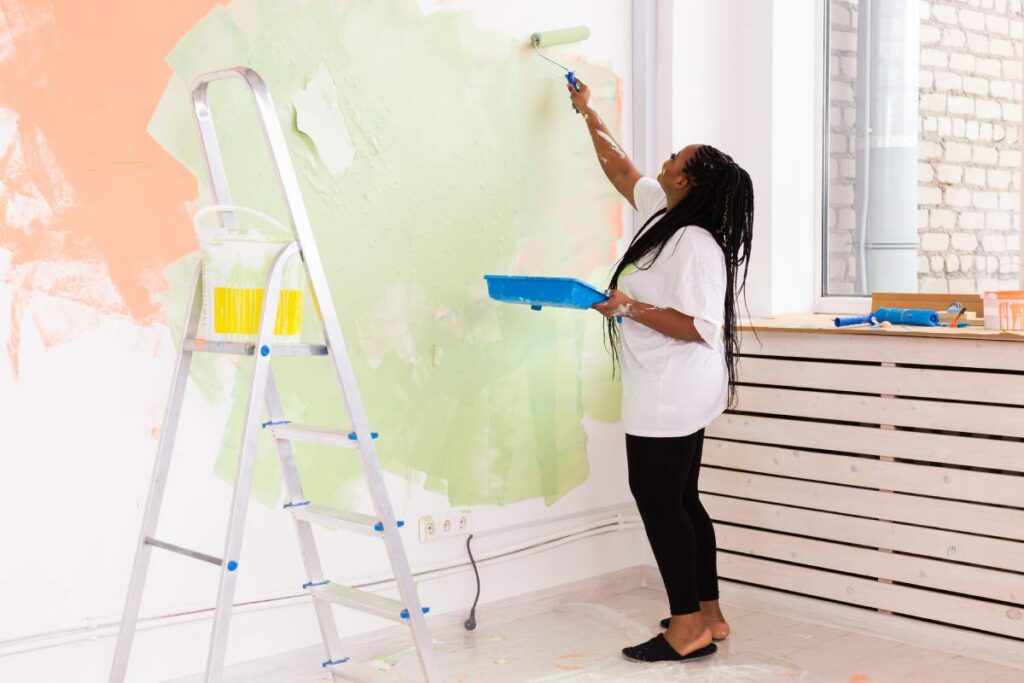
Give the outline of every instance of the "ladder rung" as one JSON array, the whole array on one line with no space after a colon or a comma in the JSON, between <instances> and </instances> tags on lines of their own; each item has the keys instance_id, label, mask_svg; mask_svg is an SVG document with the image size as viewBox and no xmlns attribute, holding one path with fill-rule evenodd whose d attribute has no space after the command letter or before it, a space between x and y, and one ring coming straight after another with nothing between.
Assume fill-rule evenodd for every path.
<instances>
[{"instance_id":1,"label":"ladder rung","mask_svg":"<svg viewBox=\"0 0 1024 683\"><path fill-rule=\"evenodd\" d=\"M184 349L189 351L250 356L255 354L256 344L248 342L228 342L199 339L188 339L184 345ZM327 345L301 344L269 344L270 356L323 356L328 354Z\"/></svg>"},{"instance_id":2,"label":"ladder rung","mask_svg":"<svg viewBox=\"0 0 1024 683\"><path fill-rule=\"evenodd\" d=\"M314 443L345 448L358 448L358 442L354 432L332 428L315 426L307 426L290 423L281 423L275 424L271 423L266 425L270 428L275 438L288 441ZM377 433L373 432L371 438L377 439Z\"/></svg>"},{"instance_id":3,"label":"ladder rung","mask_svg":"<svg viewBox=\"0 0 1024 683\"><path fill-rule=\"evenodd\" d=\"M212 564L219 566L223 564L222 559L197 551L149 537L145 537L144 543L148 545L166 550Z\"/></svg>"},{"instance_id":4,"label":"ladder rung","mask_svg":"<svg viewBox=\"0 0 1024 683\"><path fill-rule=\"evenodd\" d=\"M381 538L383 530L383 523L373 516L352 511L343 510L314 504L289 507L294 518L301 521L319 523L332 528L345 530ZM396 525L400 527L404 526L404 521L398 520Z\"/></svg>"},{"instance_id":5,"label":"ladder rung","mask_svg":"<svg viewBox=\"0 0 1024 683\"><path fill-rule=\"evenodd\" d=\"M408 623L408 612L399 600L336 584L329 583L325 585L315 586L308 589L315 599L320 599L400 623ZM424 607L424 612L429 611Z\"/></svg>"}]
</instances>

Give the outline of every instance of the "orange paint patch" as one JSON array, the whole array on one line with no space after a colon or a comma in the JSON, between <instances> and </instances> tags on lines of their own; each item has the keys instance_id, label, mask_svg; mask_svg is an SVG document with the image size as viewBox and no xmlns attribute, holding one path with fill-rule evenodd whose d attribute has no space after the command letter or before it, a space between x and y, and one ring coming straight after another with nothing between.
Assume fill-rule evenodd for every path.
<instances>
[{"instance_id":1,"label":"orange paint patch","mask_svg":"<svg viewBox=\"0 0 1024 683\"><path fill-rule=\"evenodd\" d=\"M570 671L575 671L585 669L584 665L567 662L564 660L575 660L584 659L585 655L578 653L569 653L558 658L553 662L553 666L561 670Z\"/></svg>"},{"instance_id":2,"label":"orange paint patch","mask_svg":"<svg viewBox=\"0 0 1024 683\"><path fill-rule=\"evenodd\" d=\"M849 683L866 683L870 681L870 676L866 674L852 674L849 678Z\"/></svg>"},{"instance_id":3,"label":"orange paint patch","mask_svg":"<svg viewBox=\"0 0 1024 683\"><path fill-rule=\"evenodd\" d=\"M179 38L215 4L215 0L176 0L172 2L139 2L135 0L109 0L101 7L79 0L34 0L3 3L8 23L20 27L5 61L0 63L0 106L17 113L17 140L0 161L0 171L10 196L29 197L40 209L22 212L25 228L0 231L0 244L13 252L13 266L36 261L98 261L106 264L123 311L138 319L152 319L159 311L146 284L148 277L196 247L184 202L195 196L196 179L151 139L145 129L171 73L163 59Z\"/></svg>"}]
</instances>

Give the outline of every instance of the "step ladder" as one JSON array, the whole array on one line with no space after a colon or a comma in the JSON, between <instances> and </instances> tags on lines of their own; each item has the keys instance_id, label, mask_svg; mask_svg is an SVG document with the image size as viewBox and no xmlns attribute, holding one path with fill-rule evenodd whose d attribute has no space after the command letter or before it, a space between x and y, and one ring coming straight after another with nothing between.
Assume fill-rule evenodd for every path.
<instances>
[{"instance_id":1,"label":"step ladder","mask_svg":"<svg viewBox=\"0 0 1024 683\"><path fill-rule=\"evenodd\" d=\"M376 433L371 432L282 129L267 86L255 70L239 67L201 75L192 85L191 98L216 204L231 206L226 174L207 98L208 84L221 79L241 78L252 93L296 237L279 251L267 276L256 342L251 343L219 342L197 338L202 304L202 275L200 267L193 278L189 308L165 412L156 459L109 680L113 683L124 682L151 554L155 547L219 566L219 583L204 681L214 683L222 681L231 611L237 579L243 568L239 562L259 431L268 429L275 439L288 501L284 506L294 519L307 579L303 587L311 596L327 655L322 665L338 680L378 681L381 673L344 657L331 604L337 604L409 626L426 683L441 682L424 614L399 532L403 523L395 518L375 451ZM194 353L226 353L255 358L223 554L216 557L161 540L155 536L191 361ZM283 413L270 361L277 356L329 356L341 387L351 424L348 430L290 424ZM327 508L305 499L291 445L297 441L324 444L358 450L375 515ZM333 583L325 579L311 524L315 522L381 539L386 549L400 596L397 600ZM302 259L322 329L324 344L278 344L272 342L285 264L296 256ZM222 225L233 225L234 217L229 211L221 214Z\"/></svg>"}]
</instances>

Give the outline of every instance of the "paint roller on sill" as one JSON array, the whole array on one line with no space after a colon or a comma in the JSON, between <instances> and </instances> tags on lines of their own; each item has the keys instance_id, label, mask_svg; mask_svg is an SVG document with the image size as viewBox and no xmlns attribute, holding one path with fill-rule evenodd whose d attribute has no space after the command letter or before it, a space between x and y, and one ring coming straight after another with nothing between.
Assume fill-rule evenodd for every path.
<instances>
[{"instance_id":1,"label":"paint roller on sill","mask_svg":"<svg viewBox=\"0 0 1024 683\"><path fill-rule=\"evenodd\" d=\"M550 58L540 51L540 49L585 40L591 35L588 26L577 26L573 27L533 33L529 39L537 55L566 71L565 77L568 82L576 91L580 91L580 85L576 79L574 71ZM579 113L578 109L573 105L574 110Z\"/></svg>"}]
</instances>

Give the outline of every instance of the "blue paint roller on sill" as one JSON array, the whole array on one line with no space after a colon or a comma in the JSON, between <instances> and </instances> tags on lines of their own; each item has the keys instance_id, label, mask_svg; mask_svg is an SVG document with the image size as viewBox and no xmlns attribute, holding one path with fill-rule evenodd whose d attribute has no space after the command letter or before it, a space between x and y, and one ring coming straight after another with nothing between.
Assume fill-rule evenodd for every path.
<instances>
[{"instance_id":1,"label":"blue paint roller on sill","mask_svg":"<svg viewBox=\"0 0 1024 683\"><path fill-rule=\"evenodd\" d=\"M866 324L878 324L884 322L903 325L933 327L939 326L939 314L933 310L915 309L881 308L865 316L837 318L834 321L836 327Z\"/></svg>"}]
</instances>

